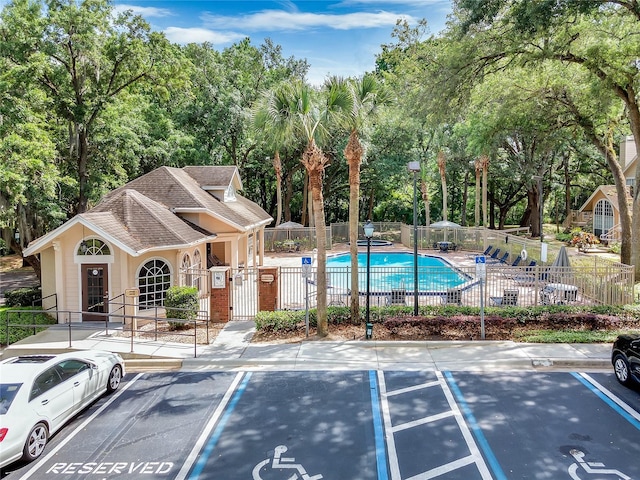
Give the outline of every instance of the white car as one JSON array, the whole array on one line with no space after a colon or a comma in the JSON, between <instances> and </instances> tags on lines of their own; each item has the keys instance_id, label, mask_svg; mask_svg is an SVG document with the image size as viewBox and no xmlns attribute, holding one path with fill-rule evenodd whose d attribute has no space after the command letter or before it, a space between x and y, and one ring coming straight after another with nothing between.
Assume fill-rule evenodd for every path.
<instances>
[{"instance_id":1,"label":"white car","mask_svg":"<svg viewBox=\"0 0 640 480\"><path fill-rule=\"evenodd\" d=\"M30 355L10 358L0 362L0 468L21 458L30 462L41 455L50 436L60 429L67 421L106 392L111 393L117 389L125 373L124 361L118 354L100 351L79 351L56 355L52 354Z\"/></svg>"}]
</instances>

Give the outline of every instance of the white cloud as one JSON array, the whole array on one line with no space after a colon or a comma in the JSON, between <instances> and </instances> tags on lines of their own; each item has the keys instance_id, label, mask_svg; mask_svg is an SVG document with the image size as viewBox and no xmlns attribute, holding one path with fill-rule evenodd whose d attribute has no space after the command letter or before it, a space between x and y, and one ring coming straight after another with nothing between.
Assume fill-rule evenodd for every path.
<instances>
[{"instance_id":1,"label":"white cloud","mask_svg":"<svg viewBox=\"0 0 640 480\"><path fill-rule=\"evenodd\" d=\"M240 27L247 30L264 31L303 30L318 27L341 30L372 28L394 26L399 18L412 23L416 21L411 16L382 11L374 13L363 12L351 13L340 15L277 11L279 10L266 10L261 12L249 15L231 16L222 16L205 13L202 18L203 22L208 26L215 27L235 28Z\"/></svg>"},{"instance_id":2,"label":"white cloud","mask_svg":"<svg viewBox=\"0 0 640 480\"><path fill-rule=\"evenodd\" d=\"M164 32L167 38L172 42L181 44L194 43L199 43L208 42L217 45L232 43L238 40L245 38L247 36L242 34L233 32L219 32L203 28L191 28L169 27L164 30Z\"/></svg>"},{"instance_id":3,"label":"white cloud","mask_svg":"<svg viewBox=\"0 0 640 480\"><path fill-rule=\"evenodd\" d=\"M173 15L171 11L167 9L152 7L145 7L133 5L123 4L119 4L114 6L115 13L123 12L130 10L136 15L140 15L146 18L158 18L165 17Z\"/></svg>"}]
</instances>

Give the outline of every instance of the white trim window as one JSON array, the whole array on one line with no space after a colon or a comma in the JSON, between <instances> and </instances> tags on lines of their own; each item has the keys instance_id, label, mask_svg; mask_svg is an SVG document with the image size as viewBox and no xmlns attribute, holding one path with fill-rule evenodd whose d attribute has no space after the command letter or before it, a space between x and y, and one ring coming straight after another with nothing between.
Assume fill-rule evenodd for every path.
<instances>
[{"instance_id":1,"label":"white trim window","mask_svg":"<svg viewBox=\"0 0 640 480\"><path fill-rule=\"evenodd\" d=\"M594 209L593 224L593 232L597 237L608 232L614 225L614 214L612 205L607 199L601 199L596 204Z\"/></svg>"},{"instance_id":2,"label":"white trim window","mask_svg":"<svg viewBox=\"0 0 640 480\"><path fill-rule=\"evenodd\" d=\"M192 279L192 286L198 287L198 291L200 291L201 284L200 277L202 273L201 271L202 267L202 258L199 250L197 248L193 254L193 259L192 268L195 273Z\"/></svg>"},{"instance_id":3,"label":"white trim window","mask_svg":"<svg viewBox=\"0 0 640 480\"><path fill-rule=\"evenodd\" d=\"M137 275L137 282L140 294L139 297L139 307L141 310L163 306L167 291L170 287L172 283L171 278L171 271L169 263L160 258L156 258L147 261L141 266Z\"/></svg>"}]
</instances>

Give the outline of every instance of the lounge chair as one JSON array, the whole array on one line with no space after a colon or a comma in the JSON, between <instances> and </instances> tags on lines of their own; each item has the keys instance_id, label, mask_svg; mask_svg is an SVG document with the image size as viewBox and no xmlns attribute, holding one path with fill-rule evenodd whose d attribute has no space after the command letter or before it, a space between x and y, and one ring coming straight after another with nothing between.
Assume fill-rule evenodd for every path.
<instances>
[{"instance_id":1,"label":"lounge chair","mask_svg":"<svg viewBox=\"0 0 640 480\"><path fill-rule=\"evenodd\" d=\"M390 293L387 298L387 305L406 305L406 293L405 289L392 289Z\"/></svg>"},{"instance_id":2,"label":"lounge chair","mask_svg":"<svg viewBox=\"0 0 640 480\"><path fill-rule=\"evenodd\" d=\"M516 289L504 289L502 297L489 297L492 304L496 306L516 306L518 301L518 297L519 291Z\"/></svg>"},{"instance_id":3,"label":"lounge chair","mask_svg":"<svg viewBox=\"0 0 640 480\"><path fill-rule=\"evenodd\" d=\"M481 254L486 256L490 254L490 253L493 248L492 244L491 246L490 244L486 249L486 250Z\"/></svg>"},{"instance_id":4,"label":"lounge chair","mask_svg":"<svg viewBox=\"0 0 640 480\"><path fill-rule=\"evenodd\" d=\"M448 289L442 297L442 302L446 305L461 305L462 290L458 289Z\"/></svg>"},{"instance_id":5,"label":"lounge chair","mask_svg":"<svg viewBox=\"0 0 640 480\"><path fill-rule=\"evenodd\" d=\"M510 266L514 267L519 265L522 260L522 258L519 254L513 262L512 262Z\"/></svg>"},{"instance_id":6,"label":"lounge chair","mask_svg":"<svg viewBox=\"0 0 640 480\"><path fill-rule=\"evenodd\" d=\"M502 256L502 257L498 259L496 258L491 257L491 258L488 263L493 264L502 264L506 263L506 261L509 255L509 252L505 252Z\"/></svg>"},{"instance_id":7,"label":"lounge chair","mask_svg":"<svg viewBox=\"0 0 640 480\"><path fill-rule=\"evenodd\" d=\"M489 259L497 260L499 253L500 255L501 250L500 248L496 248L492 254L490 255Z\"/></svg>"}]
</instances>

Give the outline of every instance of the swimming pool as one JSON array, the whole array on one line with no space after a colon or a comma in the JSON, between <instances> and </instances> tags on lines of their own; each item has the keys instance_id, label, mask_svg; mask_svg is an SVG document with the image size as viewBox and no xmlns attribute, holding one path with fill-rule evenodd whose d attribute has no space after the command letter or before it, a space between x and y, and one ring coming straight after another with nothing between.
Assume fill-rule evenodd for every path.
<instances>
[{"instance_id":1,"label":"swimming pool","mask_svg":"<svg viewBox=\"0 0 640 480\"><path fill-rule=\"evenodd\" d=\"M413 253L405 252L371 252L370 257L371 274L370 279L370 291L375 292L389 292L395 289L404 289L409 292L414 291L414 260ZM451 288L457 287L469 281L470 277L466 275L441 258L432 256L418 254L418 291L424 294L433 293L441 293ZM327 269L330 287L350 289L350 272L351 258L349 253L327 256ZM359 273L358 277L359 291L363 293L366 289L366 253L358 253L358 259Z\"/></svg>"}]
</instances>

